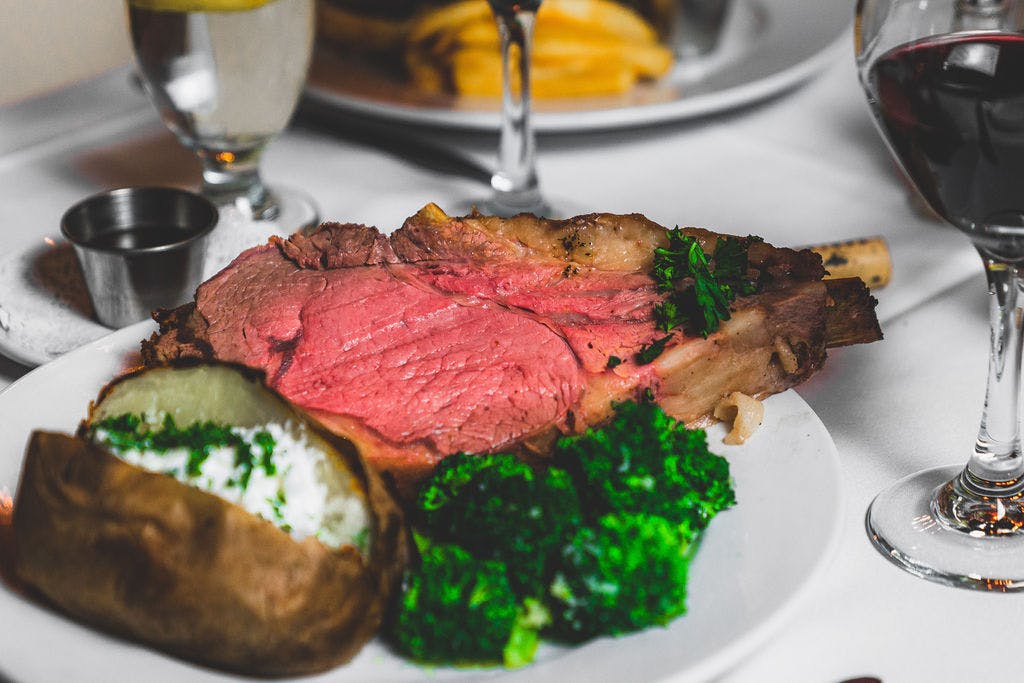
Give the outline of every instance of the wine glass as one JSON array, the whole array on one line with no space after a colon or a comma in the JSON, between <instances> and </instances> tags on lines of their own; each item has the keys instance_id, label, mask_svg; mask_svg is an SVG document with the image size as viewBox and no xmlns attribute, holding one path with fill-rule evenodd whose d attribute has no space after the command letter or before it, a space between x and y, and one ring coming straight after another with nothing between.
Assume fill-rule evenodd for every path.
<instances>
[{"instance_id":1,"label":"wine glass","mask_svg":"<svg viewBox=\"0 0 1024 683\"><path fill-rule=\"evenodd\" d=\"M314 32L314 0L127 0L128 20L137 64L146 91L164 121L182 143L197 153L202 165L202 193L218 205L221 213L220 226L211 240L212 259L214 271L246 247L264 241L269 234L290 233L315 224L319 218L313 200L295 189L265 186L258 171L261 154L271 139L285 127L293 112L304 83L311 56Z\"/></svg>"},{"instance_id":2,"label":"wine glass","mask_svg":"<svg viewBox=\"0 0 1024 683\"><path fill-rule=\"evenodd\" d=\"M858 72L878 127L894 156L934 211L968 235L981 256L988 281L991 339L987 390L979 434L966 466L936 468L911 475L879 494L869 508L865 523L875 547L898 566L916 575L945 584L986 590L1013 591L1024 589L1024 458L1021 453L1018 406L1021 368L1022 274L1024 246L1024 0L859 0L855 28Z\"/></svg>"},{"instance_id":3,"label":"wine glass","mask_svg":"<svg viewBox=\"0 0 1024 683\"><path fill-rule=\"evenodd\" d=\"M551 209L541 194L535 164L535 138L531 118L530 67L535 18L542 0L488 0L498 27L502 57L502 109L497 171L491 177L492 195L482 206L485 213L506 217L523 212L544 216L550 215Z\"/></svg>"}]
</instances>

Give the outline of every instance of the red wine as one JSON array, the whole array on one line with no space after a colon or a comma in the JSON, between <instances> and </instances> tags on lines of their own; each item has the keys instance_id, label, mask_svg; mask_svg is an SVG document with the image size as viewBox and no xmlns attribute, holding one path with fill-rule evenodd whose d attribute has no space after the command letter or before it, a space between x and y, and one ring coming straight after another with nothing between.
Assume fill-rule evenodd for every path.
<instances>
[{"instance_id":1,"label":"red wine","mask_svg":"<svg viewBox=\"0 0 1024 683\"><path fill-rule=\"evenodd\" d=\"M1024 231L1024 35L975 33L944 36L901 46L884 55L872 68L869 77L874 107L888 141L926 200L941 215L964 230L982 232Z\"/></svg>"}]
</instances>

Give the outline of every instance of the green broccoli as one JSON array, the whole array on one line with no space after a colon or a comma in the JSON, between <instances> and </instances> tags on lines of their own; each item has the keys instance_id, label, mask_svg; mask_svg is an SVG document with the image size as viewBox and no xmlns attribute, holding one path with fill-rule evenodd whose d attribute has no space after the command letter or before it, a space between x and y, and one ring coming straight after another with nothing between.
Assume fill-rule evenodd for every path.
<instances>
[{"instance_id":1,"label":"green broccoli","mask_svg":"<svg viewBox=\"0 0 1024 683\"><path fill-rule=\"evenodd\" d=\"M463 549L454 545L434 544L418 534L416 538L421 557L419 566L406 572L403 582L403 590L388 628L388 635L399 651L421 663L481 665L502 663L510 668L531 662L538 643L538 630L548 622L547 612L535 601L520 601L510 586L503 564L499 562L476 559Z\"/></svg>"},{"instance_id":2,"label":"green broccoli","mask_svg":"<svg viewBox=\"0 0 1024 683\"><path fill-rule=\"evenodd\" d=\"M499 561L505 564L514 589L523 596L536 596L542 593L550 576L550 561L581 521L579 499L568 473L559 469L536 469L509 454L483 455L456 454L442 461L432 477L421 487L417 502L417 520L413 521L424 534L438 541L456 543L480 558Z\"/></svg>"},{"instance_id":3,"label":"green broccoli","mask_svg":"<svg viewBox=\"0 0 1024 683\"><path fill-rule=\"evenodd\" d=\"M407 573L388 631L399 650L420 662L522 666L532 660L540 633L564 642L578 642L601 635L623 634L668 621L685 612L687 570L698 536L714 514L735 502L727 461L708 452L705 432L688 430L651 402L617 404L610 424L558 441L553 467L534 468L511 455L455 455L445 459L420 490L412 516L422 562Z\"/></svg>"},{"instance_id":4,"label":"green broccoli","mask_svg":"<svg viewBox=\"0 0 1024 683\"><path fill-rule=\"evenodd\" d=\"M679 422L667 415L653 402L625 402L615 405L613 420L598 429L590 428L583 434L561 438L557 443L555 461L558 466L566 468L576 480L584 508L598 515L619 512L658 515L694 532L704 529L715 514L735 503L735 495L730 482L728 461L708 451L705 431L687 429Z\"/></svg>"},{"instance_id":5,"label":"green broccoli","mask_svg":"<svg viewBox=\"0 0 1024 683\"><path fill-rule=\"evenodd\" d=\"M690 557L687 540L676 525L660 517L651 515L613 514L601 517L595 526L580 528L563 550L561 565L551 585L548 603L553 620L548 633L555 639L574 643L602 635L616 635L639 630L652 625L663 625L685 612L687 572Z\"/></svg>"}]
</instances>

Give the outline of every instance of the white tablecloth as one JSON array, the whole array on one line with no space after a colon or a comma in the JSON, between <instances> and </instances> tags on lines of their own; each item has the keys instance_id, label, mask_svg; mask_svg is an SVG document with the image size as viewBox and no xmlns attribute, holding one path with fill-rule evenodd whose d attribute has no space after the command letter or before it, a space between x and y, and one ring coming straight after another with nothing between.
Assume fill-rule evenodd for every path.
<instances>
[{"instance_id":1,"label":"white tablecloth","mask_svg":"<svg viewBox=\"0 0 1024 683\"><path fill-rule=\"evenodd\" d=\"M723 678L728 682L831 681L871 674L888 682L978 680L999 675L1019 676L1004 653L1014 653L1016 630L1024 621L1024 596L992 595L937 586L902 573L872 550L863 531L864 510L876 492L903 475L933 465L964 462L975 435L983 397L987 335L984 285L977 259L965 238L915 211L872 124L854 75L851 54L843 54L816 79L769 102L705 119L638 130L540 138L539 174L553 202L589 211L642 212L661 223L705 226L725 232L760 234L775 244L801 245L874 235L887 237L895 262L893 284L877 293L885 341L833 352L826 368L799 389L833 435L841 458L846 491L844 536L830 569L782 629ZM60 215L71 203L98 189L127 184L196 182L198 170L121 75L31 106L22 105L0 123L0 253L21 249L44 236L57 236ZM429 200L452 210L486 194L481 179L437 171L438 155L412 155L409 147L391 142L382 153L377 135L342 116L306 115L268 149L264 174L268 180L304 188L320 202L323 217L393 228ZM493 135L408 130L399 131L426 144L458 151L470 165L490 165L496 144ZM25 373L24 367L0 358L0 387ZM799 491L794 491L793 514L814 514L800 507Z\"/></svg>"}]
</instances>

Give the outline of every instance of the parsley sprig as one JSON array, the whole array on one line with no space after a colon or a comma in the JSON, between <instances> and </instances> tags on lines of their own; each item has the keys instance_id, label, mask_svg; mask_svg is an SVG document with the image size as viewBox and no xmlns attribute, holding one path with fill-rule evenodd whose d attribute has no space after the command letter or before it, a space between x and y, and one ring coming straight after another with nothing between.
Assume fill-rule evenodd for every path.
<instances>
[{"instance_id":1,"label":"parsley sprig","mask_svg":"<svg viewBox=\"0 0 1024 683\"><path fill-rule=\"evenodd\" d=\"M758 289L757 280L749 277L748 249L751 243L761 239L752 235L746 238L726 237L718 239L710 261L696 238L684 234L679 228L666 231L668 246L656 248L652 273L658 291L666 294L665 299L655 306L654 315L657 328L667 333L679 327L687 327L689 331L706 337L718 329L720 322L730 319L729 305L737 296L755 293Z\"/></svg>"},{"instance_id":2,"label":"parsley sprig","mask_svg":"<svg viewBox=\"0 0 1024 683\"><path fill-rule=\"evenodd\" d=\"M639 351L635 354L634 359L638 365L643 365L651 363L655 359L663 353L666 346L672 335L666 335L665 337L653 341L648 345L643 345Z\"/></svg>"}]
</instances>

